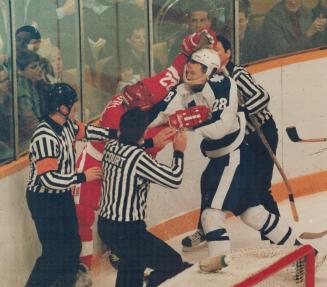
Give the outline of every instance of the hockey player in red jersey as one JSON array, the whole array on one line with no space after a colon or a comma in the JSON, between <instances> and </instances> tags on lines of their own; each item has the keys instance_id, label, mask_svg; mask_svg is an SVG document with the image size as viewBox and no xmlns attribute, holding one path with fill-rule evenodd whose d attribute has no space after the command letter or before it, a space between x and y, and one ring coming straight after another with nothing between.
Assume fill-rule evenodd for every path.
<instances>
[{"instance_id":1,"label":"hockey player in red jersey","mask_svg":"<svg viewBox=\"0 0 327 287\"><path fill-rule=\"evenodd\" d=\"M127 109L135 107L139 107L144 110L148 110L157 105L150 113L155 117L160 110L164 110L169 101L167 102L163 100L167 95L171 88L175 87L183 76L184 68L188 56L194 51L204 45L213 43L213 33L205 30L201 32L190 35L185 38L181 46L181 53L176 57L171 66L159 73L151 77L142 80L134 85L128 86L124 89L123 93L115 95L109 102L102 114L99 124L102 127L108 127L118 130L120 119ZM81 184L75 188L74 195L79 226L79 232L82 243L82 250L80 259L89 269L91 268L93 252L93 241L92 228L95 218L95 213L98 208L102 182L100 180L89 183L85 183ZM144 145L147 152L153 156L168 143L175 132L173 128L161 128L148 129L145 135L145 141ZM80 172L91 167L101 167L102 154L104 147L104 143L98 142L88 142L79 157L77 163L78 171ZM201 40L206 38L206 42Z\"/></svg>"}]
</instances>

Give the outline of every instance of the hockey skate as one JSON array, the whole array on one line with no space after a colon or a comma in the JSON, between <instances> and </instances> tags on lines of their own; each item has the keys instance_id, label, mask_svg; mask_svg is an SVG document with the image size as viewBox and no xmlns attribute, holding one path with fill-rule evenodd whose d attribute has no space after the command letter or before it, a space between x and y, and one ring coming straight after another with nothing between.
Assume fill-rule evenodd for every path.
<instances>
[{"instance_id":1,"label":"hockey skate","mask_svg":"<svg viewBox=\"0 0 327 287\"><path fill-rule=\"evenodd\" d=\"M315 258L315 265L316 271L319 271L320 267L326 262L327 256L327 255L318 253Z\"/></svg>"},{"instance_id":2,"label":"hockey skate","mask_svg":"<svg viewBox=\"0 0 327 287\"><path fill-rule=\"evenodd\" d=\"M304 277L305 269L305 259L302 258L296 262L295 265L296 269L295 276L295 281L296 283L300 283L304 281L305 275ZM325 255L321 255L318 253L315 257L315 268L316 272L319 271L320 267L323 265L326 260L327 256Z\"/></svg>"},{"instance_id":3,"label":"hockey skate","mask_svg":"<svg viewBox=\"0 0 327 287\"><path fill-rule=\"evenodd\" d=\"M118 270L119 265L120 261L120 258L110 250L108 252L108 257L110 262L114 269Z\"/></svg>"},{"instance_id":4,"label":"hockey skate","mask_svg":"<svg viewBox=\"0 0 327 287\"><path fill-rule=\"evenodd\" d=\"M88 287L92 286L92 280L88 269L87 266L81 263L80 262L76 278L76 282L74 286L75 287Z\"/></svg>"},{"instance_id":5,"label":"hockey skate","mask_svg":"<svg viewBox=\"0 0 327 287\"><path fill-rule=\"evenodd\" d=\"M212 273L217 272L222 269L228 265L226 261L227 261L226 257L223 255L220 256L210 257L200 260L199 265L199 271L203 273Z\"/></svg>"},{"instance_id":6,"label":"hockey skate","mask_svg":"<svg viewBox=\"0 0 327 287\"><path fill-rule=\"evenodd\" d=\"M188 252L201 247L205 245L206 241L205 239L205 235L202 229L198 229L196 232L186 237L182 240L183 251Z\"/></svg>"}]
</instances>

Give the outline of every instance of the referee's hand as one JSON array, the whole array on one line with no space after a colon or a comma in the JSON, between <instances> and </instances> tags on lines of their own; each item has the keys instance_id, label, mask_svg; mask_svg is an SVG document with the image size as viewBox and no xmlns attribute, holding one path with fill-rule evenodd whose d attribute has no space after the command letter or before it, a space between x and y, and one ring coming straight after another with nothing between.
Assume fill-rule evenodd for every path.
<instances>
[{"instance_id":1,"label":"referee's hand","mask_svg":"<svg viewBox=\"0 0 327 287\"><path fill-rule=\"evenodd\" d=\"M176 129L175 128L167 127L159 132L158 134L153 137L153 141L154 147L162 149L164 147L170 142L171 142L174 137L176 133Z\"/></svg>"},{"instance_id":2,"label":"referee's hand","mask_svg":"<svg viewBox=\"0 0 327 287\"><path fill-rule=\"evenodd\" d=\"M182 130L178 130L174 138L173 145L175 151L179 151L184 152L186 148L187 143L187 139L186 132Z\"/></svg>"},{"instance_id":3,"label":"referee's hand","mask_svg":"<svg viewBox=\"0 0 327 287\"><path fill-rule=\"evenodd\" d=\"M93 167L84 171L84 173L86 177L86 182L94 181L97 180L101 180L102 178L102 172L101 168L97 167Z\"/></svg>"}]
</instances>

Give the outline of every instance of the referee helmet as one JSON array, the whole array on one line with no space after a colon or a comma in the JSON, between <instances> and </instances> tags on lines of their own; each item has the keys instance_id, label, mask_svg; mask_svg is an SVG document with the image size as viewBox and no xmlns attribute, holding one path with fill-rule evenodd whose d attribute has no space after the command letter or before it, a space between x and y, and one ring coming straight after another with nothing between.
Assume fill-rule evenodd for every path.
<instances>
[{"instance_id":1,"label":"referee helmet","mask_svg":"<svg viewBox=\"0 0 327 287\"><path fill-rule=\"evenodd\" d=\"M51 85L49 91L47 104L48 102L48 114L55 113L53 112L58 112L59 110L62 105L67 107L70 113L70 111L74 103L77 102L78 98L77 94L74 88L69 85L70 84L62 83L56 83Z\"/></svg>"}]
</instances>

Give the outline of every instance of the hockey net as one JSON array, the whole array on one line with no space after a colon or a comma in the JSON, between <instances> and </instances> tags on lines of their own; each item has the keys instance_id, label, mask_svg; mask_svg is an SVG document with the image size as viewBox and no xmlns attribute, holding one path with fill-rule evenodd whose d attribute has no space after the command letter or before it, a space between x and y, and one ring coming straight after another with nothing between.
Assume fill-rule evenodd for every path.
<instances>
[{"instance_id":1,"label":"hockey net","mask_svg":"<svg viewBox=\"0 0 327 287\"><path fill-rule=\"evenodd\" d=\"M298 247L282 247L260 248L243 249L237 252L233 252L226 256L226 263L229 265L216 273L200 273L198 263L194 266L173 278L167 281L161 286L166 287L191 287L195 286L218 287L248 287L252 286L267 287L314 287L315 258L313 248L309 245Z\"/></svg>"}]
</instances>

